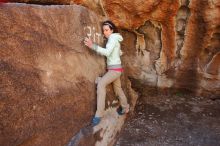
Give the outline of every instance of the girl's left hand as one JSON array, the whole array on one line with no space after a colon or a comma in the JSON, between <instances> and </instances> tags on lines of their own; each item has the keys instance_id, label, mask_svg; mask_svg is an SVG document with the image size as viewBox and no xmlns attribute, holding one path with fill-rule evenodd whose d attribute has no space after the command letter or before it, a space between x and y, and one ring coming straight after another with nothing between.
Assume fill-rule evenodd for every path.
<instances>
[{"instance_id":1,"label":"girl's left hand","mask_svg":"<svg viewBox=\"0 0 220 146\"><path fill-rule=\"evenodd\" d=\"M93 44L92 40L86 37L84 41L84 44L90 48L92 48Z\"/></svg>"}]
</instances>

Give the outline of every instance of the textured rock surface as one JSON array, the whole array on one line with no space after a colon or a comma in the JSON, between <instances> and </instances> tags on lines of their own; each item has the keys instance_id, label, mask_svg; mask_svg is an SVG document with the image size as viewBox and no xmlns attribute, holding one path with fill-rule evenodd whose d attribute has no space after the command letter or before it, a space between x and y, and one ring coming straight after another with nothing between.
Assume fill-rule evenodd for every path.
<instances>
[{"instance_id":1,"label":"textured rock surface","mask_svg":"<svg viewBox=\"0 0 220 146\"><path fill-rule=\"evenodd\" d=\"M56 1L56 3L60 3L71 4L76 3L87 7L102 15L108 16L111 19L121 28L129 31L128 35L132 33L128 38L125 44L131 41L133 47L129 57L125 57L127 64L136 65L131 68L139 68L138 76L132 76L132 78L137 78L152 86L156 86L162 88L173 88L191 90L198 94L206 95L213 94L217 96L220 94L220 90L219 56L218 54L220 50L219 46L220 8L220 2L217 0L181 0L177 1L153 0L136 0L132 1L128 0L119 1L115 0L102 0L98 1L88 0L71 0L69 1ZM43 0L37 1L31 0L26 0L25 2L45 3L51 1ZM124 45L124 53L131 46ZM129 75L133 74L135 70L127 70ZM128 62L132 55L133 62Z\"/></svg>"},{"instance_id":2,"label":"textured rock surface","mask_svg":"<svg viewBox=\"0 0 220 146\"><path fill-rule=\"evenodd\" d=\"M182 47L179 52L179 59L180 63L177 70L176 75L176 87L184 87L194 89L197 93L206 95L208 93L212 93L213 95L220 96L220 67L219 63L220 41L220 29L219 31L220 23L220 3L216 1L194 1L189 4L189 7L184 9L191 15L187 17L186 22L185 33L178 36L183 39L183 43ZM180 7L186 7L182 6Z\"/></svg>"},{"instance_id":3,"label":"textured rock surface","mask_svg":"<svg viewBox=\"0 0 220 146\"><path fill-rule=\"evenodd\" d=\"M95 78L105 72L105 64L104 59L88 49L83 45L82 38L87 35L101 45L102 41L100 27L99 23L102 19L90 11L80 6L43 6L20 4L8 4L0 6L0 74L0 145L5 146L13 145L52 146L62 146L68 143L72 136L78 132L80 128L90 123L90 121L94 113L96 101L95 84Z\"/></svg>"},{"instance_id":4,"label":"textured rock surface","mask_svg":"<svg viewBox=\"0 0 220 146\"><path fill-rule=\"evenodd\" d=\"M219 1L206 0L198 1L200 0L191 1L187 0L171 1L164 1L160 0L154 1L131 1L127 0L123 1L110 1L105 0L101 1L97 1L96 7L89 7L94 10L102 10L102 14L109 16L119 27L126 30L121 32L125 35L123 50L125 52L124 59L127 69L128 76L138 79L142 82L145 82L149 85L164 88L173 88L191 90L198 94L220 96L220 67L219 62L220 40L219 34L220 20L220 5ZM80 1L78 0L77 3L87 6L92 1Z\"/></svg>"},{"instance_id":5,"label":"textured rock surface","mask_svg":"<svg viewBox=\"0 0 220 146\"><path fill-rule=\"evenodd\" d=\"M121 130L122 127L125 121L125 119L127 115L123 115L123 116L117 114L116 109L117 108L109 108L105 111L104 116L101 121L97 126L93 127L90 125L85 127L80 130L80 132L75 135L74 136L69 143L68 146L89 146L87 145L96 146L113 146L115 143L117 139L116 138Z\"/></svg>"},{"instance_id":6,"label":"textured rock surface","mask_svg":"<svg viewBox=\"0 0 220 146\"><path fill-rule=\"evenodd\" d=\"M1 119L0 126L0 141L7 145L13 144L28 145L64 145L78 130L89 122L94 111L87 111L95 107L95 88L94 81L96 76L104 72L104 60L86 49L81 42L81 36L86 35L91 37L96 41L101 41L99 23L100 19L95 15L91 16L85 9L72 8L71 6L28 6L20 4L14 7L7 7L0 5L0 36L1 56L0 69L1 73L0 112ZM23 2L45 4L78 4L83 5L93 10L99 14L107 16L114 21L121 30L124 40L122 47L124 53L123 58L123 63L125 67L124 85L131 104L135 105L137 95L132 90L130 87L135 84L134 80L150 87L186 89L201 95L213 96L220 97L220 53L220 4L219 0L181 0L177 1L153 0L136 0L132 1L128 0L119 1L113 0L67 0L14 0L17 2ZM73 112L76 116L70 117ZM81 127L77 125L77 123L81 123ZM131 81L127 80L127 76Z\"/></svg>"}]
</instances>

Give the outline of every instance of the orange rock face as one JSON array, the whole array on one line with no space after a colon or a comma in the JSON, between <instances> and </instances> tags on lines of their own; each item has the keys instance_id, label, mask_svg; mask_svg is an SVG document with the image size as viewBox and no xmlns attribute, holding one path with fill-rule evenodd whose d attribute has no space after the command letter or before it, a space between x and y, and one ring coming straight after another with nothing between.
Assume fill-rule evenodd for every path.
<instances>
[{"instance_id":1,"label":"orange rock face","mask_svg":"<svg viewBox=\"0 0 220 146\"><path fill-rule=\"evenodd\" d=\"M192 1L186 0L181 0L177 1L171 0L167 1L163 0L136 0L132 1L128 0L119 1L115 0L102 0L98 1L90 0L72 0L68 1L55 1L58 3L73 4L73 3L85 6L101 15L105 16L110 19L120 28L135 34L135 40L132 36L125 40L126 44L131 40L135 42L132 55L130 54L135 61L127 64L138 66L142 71L138 73L134 73L141 75L135 77L145 81L152 85L164 88L164 87L183 88L192 90L199 94L204 92L219 95L219 69L218 52L220 51L219 47L220 7L219 9L220 2L217 0L207 0L203 1L197 0ZM49 2L43 0L36 3ZM125 52L129 47L125 46L124 50ZM29 2L34 2L31 0L26 0Z\"/></svg>"},{"instance_id":2,"label":"orange rock face","mask_svg":"<svg viewBox=\"0 0 220 146\"><path fill-rule=\"evenodd\" d=\"M192 90L196 93L206 95L209 93L213 94L217 96L220 94L220 78L219 65L220 39L219 35L220 19L220 3L216 0L198 1L200 0L193 1L185 0L175 1L151 0L147 1L139 0L131 1L127 0L121 1L111 0L106 0L95 2L87 0L88 1L72 0L78 4L81 4L101 14L105 15L115 22L119 28L129 31L122 31L123 35L126 37L123 48L127 56L123 57L125 64L129 64L128 72L135 78L138 78L150 85L164 88L165 87L180 88ZM129 46L125 44L131 44Z\"/></svg>"},{"instance_id":3,"label":"orange rock face","mask_svg":"<svg viewBox=\"0 0 220 146\"><path fill-rule=\"evenodd\" d=\"M128 29L132 34L126 32L122 32L126 38L123 48L125 53L128 47L137 53L128 53L124 62L129 65L128 71L131 72L131 76L138 78L150 85L164 88L168 87L186 89L192 90L196 93L202 95L212 94L215 96L220 96L220 78L219 65L220 39L219 35L220 17L220 13L219 2L215 1L191 1L184 0L180 1L152 1L145 3L139 4L136 2L125 2L106 2L106 10L108 13L110 18L118 24L118 26L124 29ZM135 44L125 45L129 42L135 42ZM131 63L128 63L130 59Z\"/></svg>"},{"instance_id":4,"label":"orange rock face","mask_svg":"<svg viewBox=\"0 0 220 146\"><path fill-rule=\"evenodd\" d=\"M219 31L220 23L220 3L217 3L217 1L193 1L189 6L188 13L190 14L187 18L185 25L184 40L182 47L179 52L180 56L181 63L178 68L176 75L176 86L194 89L198 94L204 94L211 93L216 96L220 96L220 71L219 59L220 43L220 29Z\"/></svg>"},{"instance_id":5,"label":"orange rock face","mask_svg":"<svg viewBox=\"0 0 220 146\"><path fill-rule=\"evenodd\" d=\"M1 77L0 100L0 118L5 120L0 120L0 144L7 145L65 145L68 140L80 127L73 125L79 123L86 125L94 112L86 109L94 109L95 93L95 77L105 71L104 59L98 57L86 49L81 42L81 36L86 35L98 42L102 39L101 34L101 29L99 23L102 19L95 15L90 15L86 9L72 8L65 6L31 6L23 4L15 5L11 7L3 7L0 4L0 40L0 73ZM137 80L148 86L162 88L171 88L189 90L199 95L220 97L220 0L124 0L120 1L116 0L58 0L54 1L50 0L14 0L17 2L22 2L42 4L77 4L82 5L111 20L120 28L120 32L124 38L122 45L123 54L122 58L125 71L125 78L127 77L131 80ZM126 80L127 91L132 93L129 80ZM135 106L135 100L129 97L130 102ZM74 112L78 118L68 116ZM72 121L64 125L63 121ZM58 139L58 143L52 139ZM83 117L80 113L84 113ZM79 102L83 104L78 105Z\"/></svg>"}]
</instances>

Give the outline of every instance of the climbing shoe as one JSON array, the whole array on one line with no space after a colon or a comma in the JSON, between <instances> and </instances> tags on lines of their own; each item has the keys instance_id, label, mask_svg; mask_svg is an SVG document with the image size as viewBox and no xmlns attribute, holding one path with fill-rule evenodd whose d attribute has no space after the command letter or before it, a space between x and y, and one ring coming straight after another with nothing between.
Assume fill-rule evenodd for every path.
<instances>
[{"instance_id":1,"label":"climbing shoe","mask_svg":"<svg viewBox=\"0 0 220 146\"><path fill-rule=\"evenodd\" d=\"M117 113L120 115L123 115L128 113L129 111L129 106L126 108L122 108L121 106L117 109Z\"/></svg>"},{"instance_id":2,"label":"climbing shoe","mask_svg":"<svg viewBox=\"0 0 220 146\"><path fill-rule=\"evenodd\" d=\"M99 124L101 120L101 117L93 117L92 121L92 125L95 126Z\"/></svg>"}]
</instances>

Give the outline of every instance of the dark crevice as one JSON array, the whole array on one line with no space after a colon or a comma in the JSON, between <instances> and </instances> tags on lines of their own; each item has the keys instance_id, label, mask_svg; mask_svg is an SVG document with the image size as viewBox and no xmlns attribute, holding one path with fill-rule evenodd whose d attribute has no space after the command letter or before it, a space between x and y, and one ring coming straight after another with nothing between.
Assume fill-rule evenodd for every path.
<instances>
[{"instance_id":1,"label":"dark crevice","mask_svg":"<svg viewBox=\"0 0 220 146\"><path fill-rule=\"evenodd\" d=\"M188 19L190 15L190 10L188 6L189 2L190 1L182 1L181 5L177 13L176 20L176 33L177 31L176 36L176 58L179 59L181 58L181 56L180 52L184 44L185 36L185 32L187 25Z\"/></svg>"}]
</instances>

